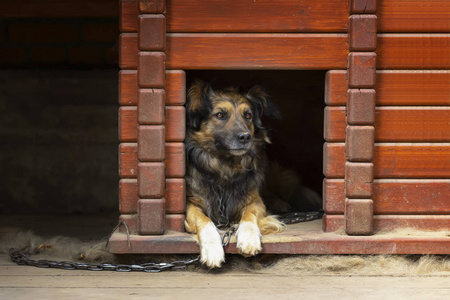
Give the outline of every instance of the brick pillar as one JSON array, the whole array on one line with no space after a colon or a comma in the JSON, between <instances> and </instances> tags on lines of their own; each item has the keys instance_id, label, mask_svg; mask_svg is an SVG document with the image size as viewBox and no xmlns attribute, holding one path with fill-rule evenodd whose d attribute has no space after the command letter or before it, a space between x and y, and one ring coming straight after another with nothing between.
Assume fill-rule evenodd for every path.
<instances>
[{"instance_id":1,"label":"brick pillar","mask_svg":"<svg viewBox=\"0 0 450 300\"><path fill-rule=\"evenodd\" d=\"M163 14L165 10L165 1L152 1L150 6L148 1L139 1L138 34L138 45L139 51L137 59L137 76L138 88L137 119L138 123L137 144L137 155L138 159L137 174L138 193L137 216L138 234L164 234L166 230L166 214L165 186L166 166L165 162L166 152L165 144L167 133L167 125L165 121L165 104L166 100L165 83L165 48L166 20Z\"/></svg>"},{"instance_id":2,"label":"brick pillar","mask_svg":"<svg viewBox=\"0 0 450 300\"><path fill-rule=\"evenodd\" d=\"M350 0L349 7L350 13L348 27L349 51L347 73L348 84L347 99L347 121L345 147L346 158L345 171L345 229L347 234L354 235L370 235L373 231L373 193L372 189L373 181L373 157L375 130L374 126L375 116L375 100L376 56L375 52L377 39L376 34L376 0Z\"/></svg>"},{"instance_id":3,"label":"brick pillar","mask_svg":"<svg viewBox=\"0 0 450 300\"><path fill-rule=\"evenodd\" d=\"M121 179L119 183L119 210L121 214L120 220L125 222L132 233L145 234L163 234L166 230L184 231L185 196L186 190L184 177L185 173L185 107L186 82L184 70L165 70L165 46L166 38L165 1L120 0L120 28L122 33L120 39L120 58L119 87L119 138L121 142L119 149L119 172ZM123 225L119 230L124 233Z\"/></svg>"},{"instance_id":4,"label":"brick pillar","mask_svg":"<svg viewBox=\"0 0 450 300\"><path fill-rule=\"evenodd\" d=\"M184 143L185 135L185 103L186 83L185 72L181 70L165 70L166 19L164 15L165 9L165 1L161 0L153 1L140 0L139 4L138 31L138 46L140 51L138 55L138 83L139 87L138 106L138 119L139 123L138 138L138 154L139 164L138 169L151 170L147 173L138 171L138 190L139 194L138 215L138 226L140 234L160 234L166 230L184 231L185 207L185 147ZM159 173L158 166L163 166L164 172ZM153 190L159 190L155 194Z\"/></svg>"}]
</instances>

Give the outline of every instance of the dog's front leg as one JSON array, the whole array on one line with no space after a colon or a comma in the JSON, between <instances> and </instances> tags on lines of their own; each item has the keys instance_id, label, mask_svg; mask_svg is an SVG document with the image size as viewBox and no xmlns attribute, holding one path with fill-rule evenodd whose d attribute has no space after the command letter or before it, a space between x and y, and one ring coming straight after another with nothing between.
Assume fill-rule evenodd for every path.
<instances>
[{"instance_id":1,"label":"dog's front leg","mask_svg":"<svg viewBox=\"0 0 450 300\"><path fill-rule=\"evenodd\" d=\"M257 189L249 194L250 199L250 203L244 208L237 232L236 231L237 239L237 247L240 253L245 256L253 256L257 254L262 249L261 244L261 233L259 227L259 222L266 214L266 209Z\"/></svg>"},{"instance_id":2,"label":"dog's front leg","mask_svg":"<svg viewBox=\"0 0 450 300\"><path fill-rule=\"evenodd\" d=\"M214 223L205 215L200 207L188 201L186 212L186 230L197 235L196 236L200 247L200 254L201 258L200 261L211 268L219 268L225 259L225 256L220 235Z\"/></svg>"}]
</instances>

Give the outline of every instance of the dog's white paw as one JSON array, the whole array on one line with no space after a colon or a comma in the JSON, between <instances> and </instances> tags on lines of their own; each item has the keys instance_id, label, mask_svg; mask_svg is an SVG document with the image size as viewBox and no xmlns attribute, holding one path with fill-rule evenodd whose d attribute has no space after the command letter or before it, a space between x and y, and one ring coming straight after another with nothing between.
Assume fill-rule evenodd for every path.
<instances>
[{"instance_id":1,"label":"dog's white paw","mask_svg":"<svg viewBox=\"0 0 450 300\"><path fill-rule=\"evenodd\" d=\"M213 223L208 223L199 233L200 246L201 252L200 257L200 261L204 264L211 268L216 268L220 267L225 260L225 256L220 235L217 229Z\"/></svg>"},{"instance_id":2,"label":"dog's white paw","mask_svg":"<svg viewBox=\"0 0 450 300\"><path fill-rule=\"evenodd\" d=\"M262 249L261 244L261 234L258 226L250 221L245 221L240 223L239 227L236 233L237 237L237 247L240 253L246 256L253 256L257 254Z\"/></svg>"}]
</instances>

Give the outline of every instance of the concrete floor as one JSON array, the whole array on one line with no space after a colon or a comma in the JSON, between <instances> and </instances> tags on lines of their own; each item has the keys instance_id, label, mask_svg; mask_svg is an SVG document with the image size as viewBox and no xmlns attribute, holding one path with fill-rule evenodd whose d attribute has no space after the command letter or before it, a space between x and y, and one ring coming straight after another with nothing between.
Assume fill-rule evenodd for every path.
<instances>
[{"instance_id":1,"label":"concrete floor","mask_svg":"<svg viewBox=\"0 0 450 300\"><path fill-rule=\"evenodd\" d=\"M251 299L255 298L264 299L292 299L300 297L310 299L450 299L450 276L446 273L422 276L416 275L388 276L375 273L363 275L344 275L338 271L312 275L302 275L297 272L286 271L278 268L269 273L264 270L249 271L230 268L223 271L215 271L209 272L202 268L188 271L175 271L152 274L148 273L121 273L115 272L69 271L54 269L43 269L26 266L18 266L12 263L6 254L0 254L0 299L141 299L146 298L169 299L214 299L218 298ZM101 238L108 235L114 226L117 217L82 217L22 216L1 216L0 221L0 232L4 233L19 228L32 228L37 234L51 236L57 234L80 237L82 239Z\"/></svg>"}]
</instances>

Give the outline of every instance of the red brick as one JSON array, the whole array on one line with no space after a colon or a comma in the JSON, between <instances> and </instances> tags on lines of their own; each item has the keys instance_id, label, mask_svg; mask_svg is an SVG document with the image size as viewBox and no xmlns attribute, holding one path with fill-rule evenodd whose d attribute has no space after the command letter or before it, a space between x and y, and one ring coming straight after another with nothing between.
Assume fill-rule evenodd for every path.
<instances>
[{"instance_id":1,"label":"red brick","mask_svg":"<svg viewBox=\"0 0 450 300\"><path fill-rule=\"evenodd\" d=\"M349 88L374 88L376 81L376 54L373 52L353 52L348 55L348 80Z\"/></svg>"},{"instance_id":2,"label":"red brick","mask_svg":"<svg viewBox=\"0 0 450 300\"><path fill-rule=\"evenodd\" d=\"M137 167L138 163L137 150L137 143L121 143L119 146L119 176L122 178L137 178Z\"/></svg>"},{"instance_id":3,"label":"red brick","mask_svg":"<svg viewBox=\"0 0 450 300\"><path fill-rule=\"evenodd\" d=\"M165 82L165 54L162 52L139 52L138 59L138 83L140 87L155 88L164 88Z\"/></svg>"},{"instance_id":4,"label":"red brick","mask_svg":"<svg viewBox=\"0 0 450 300\"><path fill-rule=\"evenodd\" d=\"M141 161L160 161L164 160L165 152L165 130L164 126L158 125L141 125L138 129L138 159Z\"/></svg>"},{"instance_id":5,"label":"red brick","mask_svg":"<svg viewBox=\"0 0 450 300\"><path fill-rule=\"evenodd\" d=\"M84 64L82 65L90 64L88 65L95 64L103 64L104 62L105 48L99 47L86 47L83 46L79 47L72 47L68 49L68 54L69 62L73 64Z\"/></svg>"},{"instance_id":6,"label":"red brick","mask_svg":"<svg viewBox=\"0 0 450 300\"><path fill-rule=\"evenodd\" d=\"M166 181L165 195L166 203L166 212L173 214L180 213L184 213L186 208L186 184L185 179L181 178L167 178Z\"/></svg>"},{"instance_id":7,"label":"red brick","mask_svg":"<svg viewBox=\"0 0 450 300\"><path fill-rule=\"evenodd\" d=\"M373 169L374 165L371 163L364 163L346 162L345 167L345 185L346 197L351 198L371 198L373 195L373 191L372 187L373 183Z\"/></svg>"},{"instance_id":8,"label":"red brick","mask_svg":"<svg viewBox=\"0 0 450 300\"><path fill-rule=\"evenodd\" d=\"M37 63L53 64L64 63L66 58L65 49L61 47L35 47L30 50L30 53L32 62Z\"/></svg>"},{"instance_id":9,"label":"red brick","mask_svg":"<svg viewBox=\"0 0 450 300\"><path fill-rule=\"evenodd\" d=\"M345 208L345 229L347 234L352 235L371 235L373 232L373 201L368 199L346 199Z\"/></svg>"},{"instance_id":10,"label":"red brick","mask_svg":"<svg viewBox=\"0 0 450 300\"><path fill-rule=\"evenodd\" d=\"M166 158L165 156L166 176L170 178L177 177L181 178L185 176L186 163L185 162L185 143L166 143L165 148Z\"/></svg>"},{"instance_id":11,"label":"red brick","mask_svg":"<svg viewBox=\"0 0 450 300\"><path fill-rule=\"evenodd\" d=\"M347 126L346 131L346 157L348 161L355 162L369 162L373 160L374 151L374 147L375 129L373 126Z\"/></svg>"},{"instance_id":12,"label":"red brick","mask_svg":"<svg viewBox=\"0 0 450 300\"><path fill-rule=\"evenodd\" d=\"M126 214L137 213L138 192L137 194L138 187L136 179L121 179L119 182L119 212L122 214Z\"/></svg>"},{"instance_id":13,"label":"red brick","mask_svg":"<svg viewBox=\"0 0 450 300\"><path fill-rule=\"evenodd\" d=\"M169 214L167 215L166 216L166 226L167 230L180 232L184 232L184 227L185 215L183 214Z\"/></svg>"},{"instance_id":14,"label":"red brick","mask_svg":"<svg viewBox=\"0 0 450 300\"><path fill-rule=\"evenodd\" d=\"M373 125L375 122L375 98L376 94L375 90L371 89L350 89L347 93L347 120L348 124L353 125Z\"/></svg>"},{"instance_id":15,"label":"red brick","mask_svg":"<svg viewBox=\"0 0 450 300\"><path fill-rule=\"evenodd\" d=\"M20 23L10 23L8 26L8 38L9 42L18 43L63 43L78 42L80 37L80 32L79 25L67 23L57 23L59 24L50 23L26 22Z\"/></svg>"},{"instance_id":16,"label":"red brick","mask_svg":"<svg viewBox=\"0 0 450 300\"><path fill-rule=\"evenodd\" d=\"M349 40L349 51L374 51L377 46L377 17L374 15L351 15L349 18L348 34Z\"/></svg>"},{"instance_id":17,"label":"red brick","mask_svg":"<svg viewBox=\"0 0 450 300\"><path fill-rule=\"evenodd\" d=\"M160 198L164 196L165 186L165 173L164 164L161 162L140 162L138 165L138 194L140 198Z\"/></svg>"},{"instance_id":18,"label":"red brick","mask_svg":"<svg viewBox=\"0 0 450 300\"><path fill-rule=\"evenodd\" d=\"M117 22L109 22L103 23L95 22L83 23L83 41L88 42L114 42L118 41L120 32L119 33L119 28Z\"/></svg>"},{"instance_id":19,"label":"red brick","mask_svg":"<svg viewBox=\"0 0 450 300\"><path fill-rule=\"evenodd\" d=\"M0 48L0 66L9 66L20 65L26 62L27 56L26 50L25 48L17 47L14 47L10 48Z\"/></svg>"},{"instance_id":20,"label":"red brick","mask_svg":"<svg viewBox=\"0 0 450 300\"><path fill-rule=\"evenodd\" d=\"M332 232L340 230L344 228L344 216L342 215L330 215L324 214L323 217L322 228L324 232Z\"/></svg>"},{"instance_id":21,"label":"red brick","mask_svg":"<svg viewBox=\"0 0 450 300\"><path fill-rule=\"evenodd\" d=\"M118 130L119 140L122 142L137 142L137 130L138 126L137 117L137 106L123 106L119 108L118 126Z\"/></svg>"},{"instance_id":22,"label":"red brick","mask_svg":"<svg viewBox=\"0 0 450 300\"><path fill-rule=\"evenodd\" d=\"M166 73L166 81L165 88L167 96L166 97L166 105L184 105L186 100L186 75L185 71L181 70L167 70Z\"/></svg>"},{"instance_id":23,"label":"red brick","mask_svg":"<svg viewBox=\"0 0 450 300\"><path fill-rule=\"evenodd\" d=\"M162 89L140 89L138 93L138 122L141 124L161 124L164 122L165 106L165 91Z\"/></svg>"},{"instance_id":24,"label":"red brick","mask_svg":"<svg viewBox=\"0 0 450 300\"><path fill-rule=\"evenodd\" d=\"M138 37L137 33L122 33L119 37L119 67L122 69L137 69L138 63L138 55L139 51L138 46Z\"/></svg>"},{"instance_id":25,"label":"red brick","mask_svg":"<svg viewBox=\"0 0 450 300\"><path fill-rule=\"evenodd\" d=\"M375 13L377 8L377 0L349 0L349 10L350 14L368 14Z\"/></svg>"},{"instance_id":26,"label":"red brick","mask_svg":"<svg viewBox=\"0 0 450 300\"><path fill-rule=\"evenodd\" d=\"M141 50L163 51L165 48L165 44L166 36L165 38L166 28L166 20L164 15L140 15L139 18L139 28L138 33L139 39L138 43L140 51Z\"/></svg>"},{"instance_id":27,"label":"red brick","mask_svg":"<svg viewBox=\"0 0 450 300\"><path fill-rule=\"evenodd\" d=\"M184 106L166 106L165 113L165 122L164 122L166 129L166 141L176 142L180 142L184 141L185 137L186 125L186 114Z\"/></svg>"},{"instance_id":28,"label":"red brick","mask_svg":"<svg viewBox=\"0 0 450 300\"><path fill-rule=\"evenodd\" d=\"M119 105L138 105L138 95L137 74L137 70L121 70L119 73Z\"/></svg>"},{"instance_id":29,"label":"red brick","mask_svg":"<svg viewBox=\"0 0 450 300\"><path fill-rule=\"evenodd\" d=\"M139 0L139 9L141 13L164 13L165 11L165 0Z\"/></svg>"},{"instance_id":30,"label":"red brick","mask_svg":"<svg viewBox=\"0 0 450 300\"><path fill-rule=\"evenodd\" d=\"M140 234L164 234L166 225L165 214L165 202L164 198L162 199L140 199L138 202L138 230Z\"/></svg>"},{"instance_id":31,"label":"red brick","mask_svg":"<svg viewBox=\"0 0 450 300\"><path fill-rule=\"evenodd\" d=\"M137 214L123 214L119 216L119 221L120 227L119 225L118 231L121 233L137 234L138 232L138 218Z\"/></svg>"}]
</instances>

